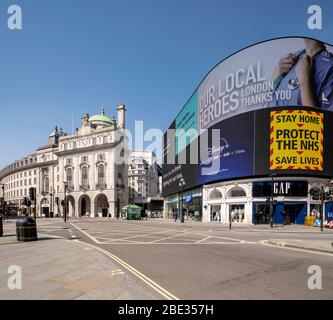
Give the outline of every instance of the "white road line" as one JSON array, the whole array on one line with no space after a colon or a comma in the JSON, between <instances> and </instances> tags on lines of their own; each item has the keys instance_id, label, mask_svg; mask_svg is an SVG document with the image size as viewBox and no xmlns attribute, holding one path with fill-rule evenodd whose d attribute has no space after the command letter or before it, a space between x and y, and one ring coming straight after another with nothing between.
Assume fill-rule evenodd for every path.
<instances>
[{"instance_id":1,"label":"white road line","mask_svg":"<svg viewBox=\"0 0 333 320\"><path fill-rule=\"evenodd\" d=\"M147 234L140 233L140 234L128 237L119 239L120 240L127 240L132 238L143 237L152 235L162 233L167 233L170 231L161 232L160 230L159 232L149 233L145 233Z\"/></svg>"},{"instance_id":2,"label":"white road line","mask_svg":"<svg viewBox=\"0 0 333 320\"><path fill-rule=\"evenodd\" d=\"M264 245L279 249L284 249L288 250L301 252L305 253L321 255L325 256L329 256L332 257L333 255L333 253L328 253L315 251L303 249L297 248L288 247L286 246L276 245L268 243L266 242L271 240L262 240L258 242Z\"/></svg>"},{"instance_id":3,"label":"white road line","mask_svg":"<svg viewBox=\"0 0 333 320\"><path fill-rule=\"evenodd\" d=\"M162 241L169 239L175 238L186 234L189 234L185 232L185 233L175 235L159 239L153 240L155 241L147 242L147 244L152 244Z\"/></svg>"},{"instance_id":4,"label":"white road line","mask_svg":"<svg viewBox=\"0 0 333 320\"><path fill-rule=\"evenodd\" d=\"M154 246L159 245L197 245L195 246L202 245L209 245L213 244L218 245L238 245L242 244L249 245L256 245L259 243L239 242L222 242L213 241L209 242L204 242L200 243L192 242L157 242L153 243L147 242L128 242L130 243L106 242L102 244L124 245L146 245L144 246L150 245Z\"/></svg>"},{"instance_id":5,"label":"white road line","mask_svg":"<svg viewBox=\"0 0 333 320\"><path fill-rule=\"evenodd\" d=\"M95 238L86 232L81 229L77 226L72 223L70 224L77 229L89 238L94 242L97 244L103 244L103 243L99 241Z\"/></svg>"},{"instance_id":6,"label":"white road line","mask_svg":"<svg viewBox=\"0 0 333 320\"><path fill-rule=\"evenodd\" d=\"M207 237L200 240L194 243L198 244L203 242L211 238L211 236L207 236Z\"/></svg>"},{"instance_id":7,"label":"white road line","mask_svg":"<svg viewBox=\"0 0 333 320\"><path fill-rule=\"evenodd\" d=\"M151 279L118 257L111 253L105 250L93 245L82 242L78 240L75 240L75 242L85 245L87 245L93 248L106 255L115 261L119 264L124 268L133 274L153 289L161 295L168 300L180 300L180 299L159 285Z\"/></svg>"}]
</instances>

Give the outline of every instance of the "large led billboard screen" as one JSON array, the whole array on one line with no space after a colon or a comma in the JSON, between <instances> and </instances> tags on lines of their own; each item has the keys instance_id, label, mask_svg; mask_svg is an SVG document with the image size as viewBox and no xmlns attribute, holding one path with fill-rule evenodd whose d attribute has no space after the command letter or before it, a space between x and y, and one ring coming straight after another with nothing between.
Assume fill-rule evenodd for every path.
<instances>
[{"instance_id":1,"label":"large led billboard screen","mask_svg":"<svg viewBox=\"0 0 333 320\"><path fill-rule=\"evenodd\" d=\"M174 135L166 133L169 143L164 145L164 168L163 181L164 195L168 195L179 191L179 179L183 179L185 183L184 189L216 181L260 175L267 175L273 172L280 174L291 173L327 176L332 176L332 159L330 141L328 133L331 129L328 123L332 123L333 99L333 46L313 39L291 37L275 39L257 44L240 51L225 59L209 72L169 128L174 130ZM170 161L174 156L175 162Z\"/></svg>"}]
</instances>

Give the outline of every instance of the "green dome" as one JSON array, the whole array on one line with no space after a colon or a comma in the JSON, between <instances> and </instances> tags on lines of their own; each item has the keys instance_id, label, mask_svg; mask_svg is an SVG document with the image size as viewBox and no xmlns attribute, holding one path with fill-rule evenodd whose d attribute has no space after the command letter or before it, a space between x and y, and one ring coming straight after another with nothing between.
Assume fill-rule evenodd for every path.
<instances>
[{"instance_id":1,"label":"green dome","mask_svg":"<svg viewBox=\"0 0 333 320\"><path fill-rule=\"evenodd\" d=\"M89 121L91 124L92 125L109 126L113 124L114 123L114 119L112 119L112 118L102 114L98 115L95 115L91 117L90 117Z\"/></svg>"}]
</instances>

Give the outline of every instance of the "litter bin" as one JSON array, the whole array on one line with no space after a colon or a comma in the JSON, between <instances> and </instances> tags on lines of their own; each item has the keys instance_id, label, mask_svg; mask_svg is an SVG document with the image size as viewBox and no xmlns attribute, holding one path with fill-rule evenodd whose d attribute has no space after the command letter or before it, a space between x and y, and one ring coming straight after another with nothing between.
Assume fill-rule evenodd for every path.
<instances>
[{"instance_id":1,"label":"litter bin","mask_svg":"<svg viewBox=\"0 0 333 320\"><path fill-rule=\"evenodd\" d=\"M3 220L1 216L0 217L0 237L4 236L3 235Z\"/></svg>"},{"instance_id":2,"label":"litter bin","mask_svg":"<svg viewBox=\"0 0 333 320\"><path fill-rule=\"evenodd\" d=\"M25 217L27 218L19 219L16 224L17 238L18 241L28 242L29 241L34 241L38 240L37 233L37 228L36 221L31 218Z\"/></svg>"}]
</instances>

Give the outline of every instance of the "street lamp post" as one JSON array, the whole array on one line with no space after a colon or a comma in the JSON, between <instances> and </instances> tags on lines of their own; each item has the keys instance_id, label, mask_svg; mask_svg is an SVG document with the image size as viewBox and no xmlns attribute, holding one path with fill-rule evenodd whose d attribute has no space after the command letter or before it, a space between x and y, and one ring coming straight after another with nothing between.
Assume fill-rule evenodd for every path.
<instances>
[{"instance_id":1,"label":"street lamp post","mask_svg":"<svg viewBox=\"0 0 333 320\"><path fill-rule=\"evenodd\" d=\"M50 194L49 192L50 198L50 210L51 208L50 217L53 218L54 216L54 195L55 195L53 187L51 185L50 190Z\"/></svg>"},{"instance_id":2,"label":"street lamp post","mask_svg":"<svg viewBox=\"0 0 333 320\"><path fill-rule=\"evenodd\" d=\"M68 183L66 182L64 182L64 222L67 222L67 195Z\"/></svg>"},{"instance_id":3,"label":"street lamp post","mask_svg":"<svg viewBox=\"0 0 333 320\"><path fill-rule=\"evenodd\" d=\"M321 188L321 197L320 195L321 201L321 208L320 215L321 225L320 227L322 233L323 231L323 226L324 212L325 196L325 191L323 185Z\"/></svg>"},{"instance_id":4,"label":"street lamp post","mask_svg":"<svg viewBox=\"0 0 333 320\"><path fill-rule=\"evenodd\" d=\"M183 187L185 186L185 182L183 178L182 178L179 183L180 191L179 207L180 221L182 223L184 223L183 206Z\"/></svg>"},{"instance_id":5,"label":"street lamp post","mask_svg":"<svg viewBox=\"0 0 333 320\"><path fill-rule=\"evenodd\" d=\"M272 174L270 175L271 179L271 191L270 208L270 227L273 228L273 220L274 204L274 178L275 174Z\"/></svg>"},{"instance_id":6,"label":"street lamp post","mask_svg":"<svg viewBox=\"0 0 333 320\"><path fill-rule=\"evenodd\" d=\"M3 205L4 217L6 213L6 208L5 193L5 184L1 184L2 190Z\"/></svg>"}]
</instances>

